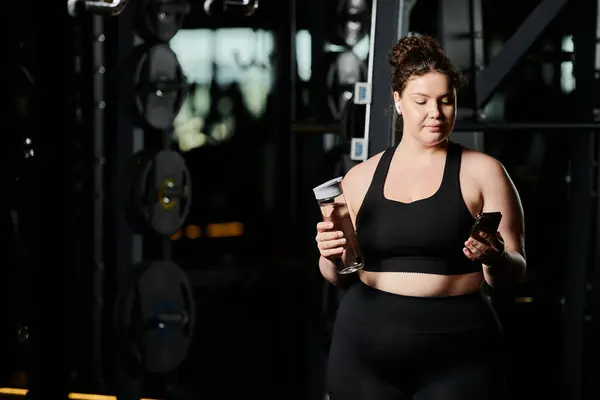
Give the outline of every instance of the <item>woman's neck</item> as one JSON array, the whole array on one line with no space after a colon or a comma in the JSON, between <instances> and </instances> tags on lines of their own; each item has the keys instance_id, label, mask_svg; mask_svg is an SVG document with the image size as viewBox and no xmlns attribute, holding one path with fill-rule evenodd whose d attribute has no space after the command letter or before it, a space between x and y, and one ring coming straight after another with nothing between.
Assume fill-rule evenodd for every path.
<instances>
[{"instance_id":1,"label":"woman's neck","mask_svg":"<svg viewBox=\"0 0 600 400\"><path fill-rule=\"evenodd\" d=\"M408 156L414 158L428 157L439 154L441 152L445 152L448 144L448 139L445 139L441 142L433 146L427 146L420 142L405 134L398 145L398 153L407 155Z\"/></svg>"}]
</instances>

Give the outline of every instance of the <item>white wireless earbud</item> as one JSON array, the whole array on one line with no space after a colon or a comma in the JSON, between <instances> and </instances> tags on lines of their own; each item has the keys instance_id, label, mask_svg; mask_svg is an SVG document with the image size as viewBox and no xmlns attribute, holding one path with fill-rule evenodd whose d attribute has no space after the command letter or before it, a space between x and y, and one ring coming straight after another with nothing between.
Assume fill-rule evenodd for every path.
<instances>
[{"instance_id":1,"label":"white wireless earbud","mask_svg":"<svg viewBox=\"0 0 600 400\"><path fill-rule=\"evenodd\" d=\"M398 113L398 114L402 114L402 111L400 105L400 101L396 101L398 102L395 102L395 106L396 110Z\"/></svg>"}]
</instances>

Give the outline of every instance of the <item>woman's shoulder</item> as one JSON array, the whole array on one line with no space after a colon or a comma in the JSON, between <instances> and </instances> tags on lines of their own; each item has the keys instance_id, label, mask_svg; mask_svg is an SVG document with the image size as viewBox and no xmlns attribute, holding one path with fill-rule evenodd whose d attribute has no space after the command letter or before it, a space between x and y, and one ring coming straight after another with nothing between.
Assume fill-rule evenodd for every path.
<instances>
[{"instance_id":1,"label":"woman's shoulder","mask_svg":"<svg viewBox=\"0 0 600 400\"><path fill-rule=\"evenodd\" d=\"M348 171L344 177L344 182L349 185L361 184L367 181L370 183L381 158L385 151L383 151L371 157L364 161L359 163L354 166Z\"/></svg>"},{"instance_id":2,"label":"woman's shoulder","mask_svg":"<svg viewBox=\"0 0 600 400\"><path fill-rule=\"evenodd\" d=\"M373 179L375 171L384 152L381 152L354 166L345 174L342 184L347 199L351 205L351 209L356 213L360 208Z\"/></svg>"},{"instance_id":3,"label":"woman's shoulder","mask_svg":"<svg viewBox=\"0 0 600 400\"><path fill-rule=\"evenodd\" d=\"M480 151L471 149L467 147L462 146L462 154L461 169L467 172L471 175L486 178L492 178L507 175L506 171L503 165L499 160L492 156Z\"/></svg>"}]
</instances>

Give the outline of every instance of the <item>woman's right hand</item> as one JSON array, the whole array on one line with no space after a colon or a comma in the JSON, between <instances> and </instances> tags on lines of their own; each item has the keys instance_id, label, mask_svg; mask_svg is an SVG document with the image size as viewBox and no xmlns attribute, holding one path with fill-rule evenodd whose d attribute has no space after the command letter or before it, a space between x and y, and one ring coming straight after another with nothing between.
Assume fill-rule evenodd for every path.
<instances>
[{"instance_id":1,"label":"woman's right hand","mask_svg":"<svg viewBox=\"0 0 600 400\"><path fill-rule=\"evenodd\" d=\"M346 240L343 236L343 232L341 231L333 230L335 225L331 222L319 222L317 225L317 229L316 242L321 255L325 258L337 258L343 254Z\"/></svg>"}]
</instances>

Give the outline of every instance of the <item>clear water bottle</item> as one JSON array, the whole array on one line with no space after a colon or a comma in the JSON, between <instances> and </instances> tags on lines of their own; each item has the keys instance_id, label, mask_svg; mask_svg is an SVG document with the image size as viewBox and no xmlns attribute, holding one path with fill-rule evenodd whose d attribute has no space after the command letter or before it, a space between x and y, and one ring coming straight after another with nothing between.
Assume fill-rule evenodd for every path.
<instances>
[{"instance_id":1,"label":"clear water bottle","mask_svg":"<svg viewBox=\"0 0 600 400\"><path fill-rule=\"evenodd\" d=\"M314 188L313 191L321 211L323 221L328 222L333 222L334 226L334 230L342 231L345 239L346 239L345 250L338 263L338 273L343 274L348 274L353 273L363 268L362 256L358 244L355 231L343 192L341 183L343 178L339 177L322 184Z\"/></svg>"}]
</instances>

